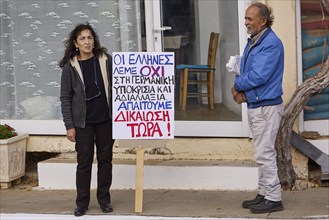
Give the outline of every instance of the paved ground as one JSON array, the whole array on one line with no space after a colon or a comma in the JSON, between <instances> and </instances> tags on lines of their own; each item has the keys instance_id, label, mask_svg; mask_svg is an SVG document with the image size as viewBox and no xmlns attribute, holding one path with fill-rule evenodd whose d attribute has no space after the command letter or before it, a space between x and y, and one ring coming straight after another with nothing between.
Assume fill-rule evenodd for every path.
<instances>
[{"instance_id":1,"label":"paved ground","mask_svg":"<svg viewBox=\"0 0 329 220\"><path fill-rule=\"evenodd\" d=\"M248 210L241 207L242 200L253 198L257 192L222 191L164 190L144 190L143 209L143 213L135 213L134 204L135 194L134 190L129 190L111 191L114 212L107 217L114 217L110 219L120 219L114 216L131 216L131 219L144 219L138 217L146 216L167 217L176 217L175 219L179 219L178 217L201 218L233 218L244 219L248 218L267 219L329 219L329 187L319 187L300 191L284 191L283 194L284 211L265 214L253 214ZM65 219L72 217L75 206L75 190L41 190L16 186L9 189L0 189L0 210L1 214L0 219L15 219L15 216L11 218L4 214L13 213L44 214L51 214L62 215L66 217ZM92 191L92 197L87 216L98 216L100 220L104 215L100 210L95 197L95 191Z\"/></svg>"},{"instance_id":2,"label":"paved ground","mask_svg":"<svg viewBox=\"0 0 329 220\"><path fill-rule=\"evenodd\" d=\"M116 220L170 220L246 220L243 218L204 218L182 217L169 217L147 216L125 216L119 215L121 216L115 215L84 215L83 217L77 218L71 215L66 215L44 214L1 214L0 212L0 219L3 220L46 220L44 219L61 220L65 219L68 220L86 219L99 220L109 220L107 219ZM248 218L248 220L261 220L261 219L256 218L258 219L252 218L253 219ZM262 219L262 220L266 220L267 219Z\"/></svg>"}]
</instances>

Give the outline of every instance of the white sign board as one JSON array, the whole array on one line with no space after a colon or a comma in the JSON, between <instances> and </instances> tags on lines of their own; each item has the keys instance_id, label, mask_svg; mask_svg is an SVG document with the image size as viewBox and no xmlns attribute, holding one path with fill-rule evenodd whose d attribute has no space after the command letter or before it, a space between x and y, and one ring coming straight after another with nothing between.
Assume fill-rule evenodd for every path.
<instances>
[{"instance_id":1,"label":"white sign board","mask_svg":"<svg viewBox=\"0 0 329 220\"><path fill-rule=\"evenodd\" d=\"M116 52L112 54L113 58L112 64L113 68L112 72L113 78L112 87L113 121L113 139L174 139L174 85L175 77L174 73L175 69L174 64L174 53L170 52Z\"/></svg>"}]
</instances>

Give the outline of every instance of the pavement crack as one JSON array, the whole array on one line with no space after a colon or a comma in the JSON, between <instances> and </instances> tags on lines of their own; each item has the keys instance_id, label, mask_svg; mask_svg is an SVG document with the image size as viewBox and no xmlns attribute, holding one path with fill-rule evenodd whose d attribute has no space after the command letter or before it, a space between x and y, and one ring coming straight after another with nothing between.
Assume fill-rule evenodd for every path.
<instances>
[{"instance_id":1,"label":"pavement crack","mask_svg":"<svg viewBox=\"0 0 329 220\"><path fill-rule=\"evenodd\" d=\"M167 190L163 192L162 192L159 196L147 202L145 202L144 206L146 207L148 205L154 203L154 201L157 201L162 200L162 199L165 195L171 191L172 190Z\"/></svg>"}]
</instances>

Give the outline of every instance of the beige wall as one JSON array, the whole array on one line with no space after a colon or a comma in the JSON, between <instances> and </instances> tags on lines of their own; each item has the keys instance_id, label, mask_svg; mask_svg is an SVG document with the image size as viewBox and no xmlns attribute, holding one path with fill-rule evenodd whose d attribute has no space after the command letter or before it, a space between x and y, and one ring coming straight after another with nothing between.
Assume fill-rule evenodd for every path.
<instances>
[{"instance_id":1,"label":"beige wall","mask_svg":"<svg viewBox=\"0 0 329 220\"><path fill-rule=\"evenodd\" d=\"M284 90L283 98L285 103L291 98L293 94L297 87L297 49L296 38L297 40L296 31L296 4L295 0L267 0L266 3L272 7L275 18L274 20L273 29L281 39L283 43L285 51L285 67L283 85L283 92Z\"/></svg>"}]
</instances>

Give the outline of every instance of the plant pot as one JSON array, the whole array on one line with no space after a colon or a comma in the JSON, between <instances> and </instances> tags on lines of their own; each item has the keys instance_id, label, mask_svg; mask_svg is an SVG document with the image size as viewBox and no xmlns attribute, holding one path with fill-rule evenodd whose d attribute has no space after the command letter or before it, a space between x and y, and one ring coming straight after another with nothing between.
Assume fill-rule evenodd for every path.
<instances>
[{"instance_id":1,"label":"plant pot","mask_svg":"<svg viewBox=\"0 0 329 220\"><path fill-rule=\"evenodd\" d=\"M12 181L16 180L25 175L26 148L27 139L29 135L27 134L18 134L17 136L7 139L1 139L0 142L0 178L1 188L9 188Z\"/></svg>"}]
</instances>

